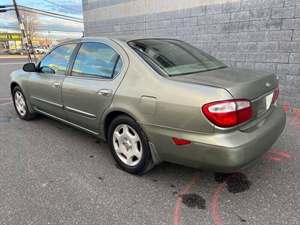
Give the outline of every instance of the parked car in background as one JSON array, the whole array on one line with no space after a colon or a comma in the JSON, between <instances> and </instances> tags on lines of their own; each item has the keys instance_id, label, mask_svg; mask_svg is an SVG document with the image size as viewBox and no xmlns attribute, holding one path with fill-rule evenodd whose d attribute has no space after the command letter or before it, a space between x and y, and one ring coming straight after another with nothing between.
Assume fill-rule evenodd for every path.
<instances>
[{"instance_id":1,"label":"parked car in background","mask_svg":"<svg viewBox=\"0 0 300 225\"><path fill-rule=\"evenodd\" d=\"M34 52L37 54L45 54L47 51L47 49L40 47L34 47Z\"/></svg>"},{"instance_id":2,"label":"parked car in background","mask_svg":"<svg viewBox=\"0 0 300 225\"><path fill-rule=\"evenodd\" d=\"M22 49L12 49L8 50L8 54L13 55L24 55L28 54L27 50L24 48L20 48ZM29 49L29 51L32 55L33 54L33 50L31 49Z\"/></svg>"},{"instance_id":3,"label":"parked car in background","mask_svg":"<svg viewBox=\"0 0 300 225\"><path fill-rule=\"evenodd\" d=\"M125 171L136 174L145 172L160 162L167 161L197 168L208 169L221 172L230 172L245 166L257 159L268 150L281 134L285 126L286 119L284 111L276 104L279 92L277 79L273 74L242 69L230 68L218 60L202 51L182 41L171 39L136 39L84 38L63 43L55 47L36 64L29 63L24 65L23 69L11 73L11 91L16 112L22 120L32 120L38 112L90 133L108 141L114 159Z\"/></svg>"},{"instance_id":4,"label":"parked car in background","mask_svg":"<svg viewBox=\"0 0 300 225\"><path fill-rule=\"evenodd\" d=\"M8 54L13 55L25 55L26 54L26 50L24 49L10 49L9 51L8 49Z\"/></svg>"},{"instance_id":5,"label":"parked car in background","mask_svg":"<svg viewBox=\"0 0 300 225\"><path fill-rule=\"evenodd\" d=\"M1 49L0 51L0 55L8 54L9 51L6 49Z\"/></svg>"}]
</instances>

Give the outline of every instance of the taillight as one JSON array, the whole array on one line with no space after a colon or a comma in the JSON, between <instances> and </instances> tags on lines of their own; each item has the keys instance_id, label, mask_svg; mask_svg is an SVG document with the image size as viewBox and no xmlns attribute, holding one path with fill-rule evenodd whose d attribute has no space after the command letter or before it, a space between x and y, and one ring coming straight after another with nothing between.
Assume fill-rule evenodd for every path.
<instances>
[{"instance_id":1,"label":"taillight","mask_svg":"<svg viewBox=\"0 0 300 225\"><path fill-rule=\"evenodd\" d=\"M277 83L277 86L274 91L272 101L272 103L275 103L277 101L279 94L279 86Z\"/></svg>"},{"instance_id":2,"label":"taillight","mask_svg":"<svg viewBox=\"0 0 300 225\"><path fill-rule=\"evenodd\" d=\"M206 104L202 107L202 111L209 121L210 121L214 124L220 127L231 127L237 125L246 121L250 120L252 116L252 110L251 103L250 101L241 99L242 100L229 100L214 102Z\"/></svg>"}]
</instances>

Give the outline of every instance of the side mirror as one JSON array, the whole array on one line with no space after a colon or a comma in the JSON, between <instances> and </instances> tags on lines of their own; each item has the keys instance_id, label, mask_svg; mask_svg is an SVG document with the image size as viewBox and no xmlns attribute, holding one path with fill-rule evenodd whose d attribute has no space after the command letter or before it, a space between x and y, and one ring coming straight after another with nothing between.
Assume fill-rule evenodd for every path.
<instances>
[{"instance_id":1,"label":"side mirror","mask_svg":"<svg viewBox=\"0 0 300 225\"><path fill-rule=\"evenodd\" d=\"M23 70L26 72L36 72L36 67L34 63L27 63L23 66Z\"/></svg>"}]
</instances>

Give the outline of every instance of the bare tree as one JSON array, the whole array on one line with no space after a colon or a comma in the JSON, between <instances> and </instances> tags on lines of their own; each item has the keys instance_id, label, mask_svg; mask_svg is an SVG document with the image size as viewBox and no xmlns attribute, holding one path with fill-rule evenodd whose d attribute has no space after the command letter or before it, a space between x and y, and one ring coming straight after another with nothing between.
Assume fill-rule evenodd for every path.
<instances>
[{"instance_id":1,"label":"bare tree","mask_svg":"<svg viewBox=\"0 0 300 225\"><path fill-rule=\"evenodd\" d=\"M28 12L23 11L22 14L22 19L24 23L24 26L28 36L31 40L35 37L36 37L38 24L39 24L39 21L36 15L36 14Z\"/></svg>"}]
</instances>

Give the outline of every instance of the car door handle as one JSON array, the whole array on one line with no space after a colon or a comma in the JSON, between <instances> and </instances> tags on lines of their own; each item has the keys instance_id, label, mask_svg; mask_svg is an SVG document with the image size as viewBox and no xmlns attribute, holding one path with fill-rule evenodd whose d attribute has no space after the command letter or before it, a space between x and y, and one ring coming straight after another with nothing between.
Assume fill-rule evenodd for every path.
<instances>
[{"instance_id":1,"label":"car door handle","mask_svg":"<svg viewBox=\"0 0 300 225\"><path fill-rule=\"evenodd\" d=\"M100 89L97 93L100 95L104 96L108 96L112 95L113 91L110 89Z\"/></svg>"},{"instance_id":2,"label":"car door handle","mask_svg":"<svg viewBox=\"0 0 300 225\"><path fill-rule=\"evenodd\" d=\"M61 86L60 82L55 82L51 85L55 88L59 88Z\"/></svg>"}]
</instances>

